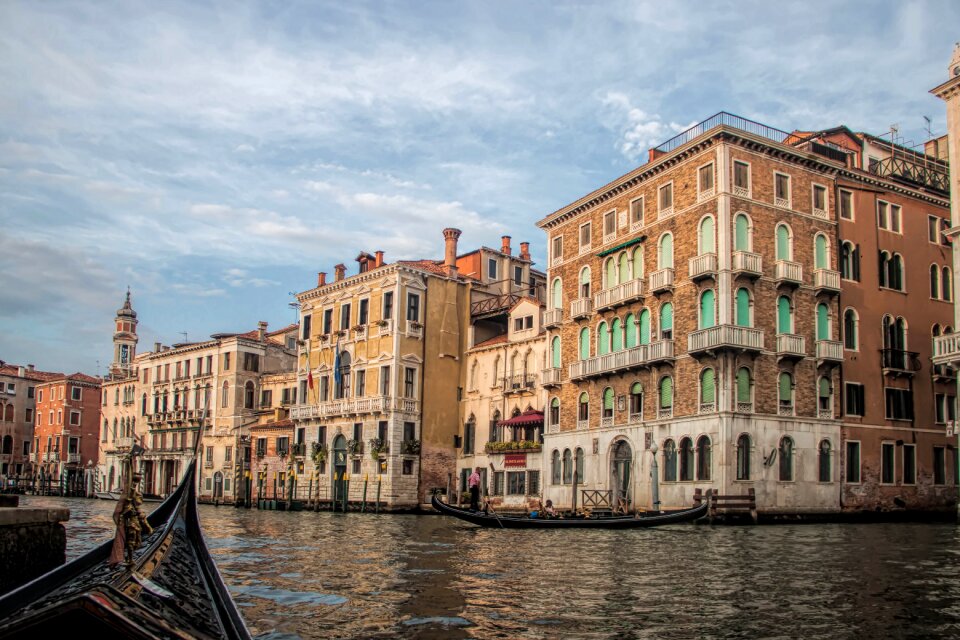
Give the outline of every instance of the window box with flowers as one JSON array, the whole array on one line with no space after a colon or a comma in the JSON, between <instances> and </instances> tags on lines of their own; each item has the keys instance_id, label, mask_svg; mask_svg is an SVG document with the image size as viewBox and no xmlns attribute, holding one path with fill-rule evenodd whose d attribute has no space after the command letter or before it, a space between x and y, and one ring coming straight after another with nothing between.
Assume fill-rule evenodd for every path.
<instances>
[{"instance_id":1,"label":"window box with flowers","mask_svg":"<svg viewBox=\"0 0 960 640\"><path fill-rule=\"evenodd\" d=\"M326 460L328 452L327 444L323 443L314 443L313 446L312 458L316 466L322 465Z\"/></svg>"},{"instance_id":2,"label":"window box with flowers","mask_svg":"<svg viewBox=\"0 0 960 640\"><path fill-rule=\"evenodd\" d=\"M525 441L493 442L489 442L485 444L485 453L514 453L537 452L541 451L542 446L539 442L523 440Z\"/></svg>"},{"instance_id":3,"label":"window box with flowers","mask_svg":"<svg viewBox=\"0 0 960 640\"><path fill-rule=\"evenodd\" d=\"M403 441L401 448L401 452L405 455L418 455L421 450L421 442L417 439Z\"/></svg>"},{"instance_id":4,"label":"window box with flowers","mask_svg":"<svg viewBox=\"0 0 960 640\"><path fill-rule=\"evenodd\" d=\"M387 454L389 451L389 444L379 438L373 438L369 440L370 454L373 459L379 459L381 454Z\"/></svg>"},{"instance_id":5,"label":"window box with flowers","mask_svg":"<svg viewBox=\"0 0 960 640\"><path fill-rule=\"evenodd\" d=\"M364 448L362 440L351 439L346 442L346 448L349 454L354 455L362 455Z\"/></svg>"}]
</instances>

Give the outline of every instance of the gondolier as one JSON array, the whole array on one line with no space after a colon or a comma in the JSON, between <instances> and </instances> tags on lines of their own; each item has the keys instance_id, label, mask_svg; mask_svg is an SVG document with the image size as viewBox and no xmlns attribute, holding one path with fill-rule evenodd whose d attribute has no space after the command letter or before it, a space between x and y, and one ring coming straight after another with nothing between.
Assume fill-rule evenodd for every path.
<instances>
[{"instance_id":1,"label":"gondolier","mask_svg":"<svg viewBox=\"0 0 960 640\"><path fill-rule=\"evenodd\" d=\"M481 467L477 466L468 479L468 487L470 494L470 509L474 511L479 511L480 483L480 473Z\"/></svg>"}]
</instances>

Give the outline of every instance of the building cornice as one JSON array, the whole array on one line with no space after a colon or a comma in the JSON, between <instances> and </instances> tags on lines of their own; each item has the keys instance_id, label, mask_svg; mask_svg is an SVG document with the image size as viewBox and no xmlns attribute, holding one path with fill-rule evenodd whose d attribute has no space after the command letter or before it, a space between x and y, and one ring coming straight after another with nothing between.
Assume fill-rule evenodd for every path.
<instances>
[{"instance_id":1,"label":"building cornice","mask_svg":"<svg viewBox=\"0 0 960 640\"><path fill-rule=\"evenodd\" d=\"M945 101L960 94L960 76L956 76L931 90L929 92Z\"/></svg>"},{"instance_id":2,"label":"building cornice","mask_svg":"<svg viewBox=\"0 0 960 640\"><path fill-rule=\"evenodd\" d=\"M296 295L297 300L301 303L331 294L351 287L358 284L367 283L398 273L405 273L430 277L447 280L463 281L458 278L452 278L404 264L395 263L381 267L371 271L353 275L337 282L331 283L302 292Z\"/></svg>"},{"instance_id":3,"label":"building cornice","mask_svg":"<svg viewBox=\"0 0 960 640\"><path fill-rule=\"evenodd\" d=\"M879 191L894 192L939 206L949 208L950 204L949 198L934 195L924 191L911 188L878 175L858 169L843 168L839 172L839 177L869 185ZM841 188L849 187L849 184L837 184Z\"/></svg>"}]
</instances>

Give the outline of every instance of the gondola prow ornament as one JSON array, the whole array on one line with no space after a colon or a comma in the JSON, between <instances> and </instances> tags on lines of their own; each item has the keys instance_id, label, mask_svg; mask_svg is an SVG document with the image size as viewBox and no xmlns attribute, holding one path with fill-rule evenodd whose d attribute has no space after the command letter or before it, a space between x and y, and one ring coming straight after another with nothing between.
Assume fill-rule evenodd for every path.
<instances>
[{"instance_id":1,"label":"gondola prow ornament","mask_svg":"<svg viewBox=\"0 0 960 640\"><path fill-rule=\"evenodd\" d=\"M153 531L142 509L143 497L138 485L142 479L142 474L134 471L135 461L145 450L135 443L124 462L125 482L123 493L112 516L117 528L109 561L110 565L117 565L123 562L132 567L134 551L142 546L143 535L149 536Z\"/></svg>"}]
</instances>

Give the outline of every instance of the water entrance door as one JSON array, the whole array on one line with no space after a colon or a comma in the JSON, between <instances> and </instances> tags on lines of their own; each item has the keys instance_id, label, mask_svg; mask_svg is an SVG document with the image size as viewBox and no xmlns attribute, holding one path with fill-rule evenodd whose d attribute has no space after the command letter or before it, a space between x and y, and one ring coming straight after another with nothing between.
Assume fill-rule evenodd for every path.
<instances>
[{"instance_id":1,"label":"water entrance door","mask_svg":"<svg viewBox=\"0 0 960 640\"><path fill-rule=\"evenodd\" d=\"M631 509L632 498L630 489L631 483L632 451L629 443L624 440L620 440L614 446L611 459L611 486L613 490L614 508L621 509L625 511Z\"/></svg>"},{"instance_id":2,"label":"water entrance door","mask_svg":"<svg viewBox=\"0 0 960 640\"><path fill-rule=\"evenodd\" d=\"M341 505L347 489L347 482L345 478L347 471L347 458L346 441L345 437L341 434L334 439L333 446L333 462L332 466L333 480L333 498L336 505Z\"/></svg>"}]
</instances>

